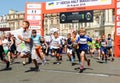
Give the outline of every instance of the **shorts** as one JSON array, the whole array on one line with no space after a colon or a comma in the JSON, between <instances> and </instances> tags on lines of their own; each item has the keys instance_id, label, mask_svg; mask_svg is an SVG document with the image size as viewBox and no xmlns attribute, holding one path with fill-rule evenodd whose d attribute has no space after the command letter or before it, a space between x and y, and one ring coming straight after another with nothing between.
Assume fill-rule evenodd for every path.
<instances>
[{"instance_id":1,"label":"shorts","mask_svg":"<svg viewBox=\"0 0 120 83\"><path fill-rule=\"evenodd\" d=\"M5 56L4 57L4 52L1 52L0 55L0 59L3 60L4 60Z\"/></svg>"},{"instance_id":2,"label":"shorts","mask_svg":"<svg viewBox=\"0 0 120 83\"><path fill-rule=\"evenodd\" d=\"M8 50L4 50L5 55L9 54L8 53Z\"/></svg>"},{"instance_id":3,"label":"shorts","mask_svg":"<svg viewBox=\"0 0 120 83\"><path fill-rule=\"evenodd\" d=\"M26 55L29 53L31 53L30 50L30 48L26 48L26 46L23 50L22 48L21 54Z\"/></svg>"},{"instance_id":4,"label":"shorts","mask_svg":"<svg viewBox=\"0 0 120 83\"><path fill-rule=\"evenodd\" d=\"M34 59L38 60L39 58L37 53L35 49L32 49L31 55L32 53L31 58Z\"/></svg>"},{"instance_id":5,"label":"shorts","mask_svg":"<svg viewBox=\"0 0 120 83\"><path fill-rule=\"evenodd\" d=\"M105 53L106 55L107 53L107 47L102 47L101 46L100 51Z\"/></svg>"},{"instance_id":6,"label":"shorts","mask_svg":"<svg viewBox=\"0 0 120 83\"><path fill-rule=\"evenodd\" d=\"M35 49L33 46L33 50L34 48L37 54L38 55L40 55L40 52L42 52L41 46L36 46Z\"/></svg>"},{"instance_id":7,"label":"shorts","mask_svg":"<svg viewBox=\"0 0 120 83\"><path fill-rule=\"evenodd\" d=\"M16 50L16 46L14 45L12 45L8 51L14 54L14 53Z\"/></svg>"},{"instance_id":8,"label":"shorts","mask_svg":"<svg viewBox=\"0 0 120 83\"><path fill-rule=\"evenodd\" d=\"M62 49L61 47L59 53L62 54L63 47Z\"/></svg>"},{"instance_id":9,"label":"shorts","mask_svg":"<svg viewBox=\"0 0 120 83\"><path fill-rule=\"evenodd\" d=\"M67 53L73 54L72 53L73 50L68 48L67 48Z\"/></svg>"},{"instance_id":10,"label":"shorts","mask_svg":"<svg viewBox=\"0 0 120 83\"><path fill-rule=\"evenodd\" d=\"M60 49L58 48L59 49L52 48L52 53L60 53Z\"/></svg>"},{"instance_id":11,"label":"shorts","mask_svg":"<svg viewBox=\"0 0 120 83\"><path fill-rule=\"evenodd\" d=\"M4 50L2 45L0 45L0 59L3 61L5 57L4 54L5 56Z\"/></svg>"},{"instance_id":12,"label":"shorts","mask_svg":"<svg viewBox=\"0 0 120 83\"><path fill-rule=\"evenodd\" d=\"M108 46L107 48L108 50L112 49L112 46Z\"/></svg>"},{"instance_id":13,"label":"shorts","mask_svg":"<svg viewBox=\"0 0 120 83\"><path fill-rule=\"evenodd\" d=\"M78 50L78 51L80 55L82 51L84 51L87 55L88 51L88 50Z\"/></svg>"},{"instance_id":14,"label":"shorts","mask_svg":"<svg viewBox=\"0 0 120 83\"><path fill-rule=\"evenodd\" d=\"M42 51L45 55L46 53L46 49L42 48Z\"/></svg>"}]
</instances>

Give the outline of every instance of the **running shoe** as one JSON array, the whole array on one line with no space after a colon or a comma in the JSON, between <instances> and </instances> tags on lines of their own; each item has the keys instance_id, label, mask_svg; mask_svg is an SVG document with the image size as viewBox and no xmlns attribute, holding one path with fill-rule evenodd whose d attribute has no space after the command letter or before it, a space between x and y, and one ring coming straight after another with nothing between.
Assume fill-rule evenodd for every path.
<instances>
[{"instance_id":1,"label":"running shoe","mask_svg":"<svg viewBox=\"0 0 120 83\"><path fill-rule=\"evenodd\" d=\"M79 73L82 73L84 69L84 67L82 66L80 66L80 70Z\"/></svg>"},{"instance_id":2,"label":"running shoe","mask_svg":"<svg viewBox=\"0 0 120 83\"><path fill-rule=\"evenodd\" d=\"M72 66L76 65L74 64L76 63L72 62Z\"/></svg>"},{"instance_id":3,"label":"running shoe","mask_svg":"<svg viewBox=\"0 0 120 83\"><path fill-rule=\"evenodd\" d=\"M90 59L88 59L87 64L89 67L90 65Z\"/></svg>"},{"instance_id":4,"label":"running shoe","mask_svg":"<svg viewBox=\"0 0 120 83\"><path fill-rule=\"evenodd\" d=\"M24 67L26 64L27 63L23 61L22 63Z\"/></svg>"},{"instance_id":5,"label":"running shoe","mask_svg":"<svg viewBox=\"0 0 120 83\"><path fill-rule=\"evenodd\" d=\"M40 67L31 67L30 69L33 71L40 71L39 68Z\"/></svg>"},{"instance_id":6,"label":"running shoe","mask_svg":"<svg viewBox=\"0 0 120 83\"><path fill-rule=\"evenodd\" d=\"M10 64L9 60L6 64L6 68L9 68Z\"/></svg>"}]
</instances>

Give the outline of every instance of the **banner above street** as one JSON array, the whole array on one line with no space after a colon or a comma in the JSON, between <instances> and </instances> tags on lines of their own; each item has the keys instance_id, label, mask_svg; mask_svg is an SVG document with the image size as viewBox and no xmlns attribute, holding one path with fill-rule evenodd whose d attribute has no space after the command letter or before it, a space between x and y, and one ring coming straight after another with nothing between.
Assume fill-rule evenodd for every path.
<instances>
[{"instance_id":1,"label":"banner above street","mask_svg":"<svg viewBox=\"0 0 120 83\"><path fill-rule=\"evenodd\" d=\"M115 6L115 1L113 0L58 0L56 1L46 2L45 6L45 10L44 13L50 13L55 12L53 13L58 12L67 12L77 11L92 10L103 9L107 8L105 9L110 8L114 8Z\"/></svg>"},{"instance_id":2,"label":"banner above street","mask_svg":"<svg viewBox=\"0 0 120 83\"><path fill-rule=\"evenodd\" d=\"M48 2L46 4L46 10L55 9L66 8L79 7L93 6L104 5L111 5L112 4L112 0L58 0L60 1L56 1Z\"/></svg>"}]
</instances>

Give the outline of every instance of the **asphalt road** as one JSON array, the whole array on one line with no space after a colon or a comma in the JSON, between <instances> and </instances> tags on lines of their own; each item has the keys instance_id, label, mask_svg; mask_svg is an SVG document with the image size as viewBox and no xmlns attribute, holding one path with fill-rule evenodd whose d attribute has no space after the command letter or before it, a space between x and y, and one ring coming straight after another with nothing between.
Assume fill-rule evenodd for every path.
<instances>
[{"instance_id":1,"label":"asphalt road","mask_svg":"<svg viewBox=\"0 0 120 83\"><path fill-rule=\"evenodd\" d=\"M34 67L33 62L32 64L28 64L24 66L21 63L21 59L17 59L12 65L11 63L11 70L2 70L5 66L6 65L2 62L0 62L0 83L119 83L120 81L120 59L116 57L114 62L108 61L108 63L107 64L103 62L97 60L97 59L89 57L91 60L91 65L89 68L86 63L85 67L85 71L84 69L83 73L79 73L79 68L78 70L79 65L77 60L76 59L76 64L75 66L71 66L71 63L68 61L66 60L68 59L64 53L63 57L63 60L61 64L53 64L54 61L55 63L55 58L47 57L51 60L46 62L48 63L44 65L40 65L40 71L36 72L37 71L29 71L30 67ZM38 62L41 63L41 61ZM27 71L29 72L26 72Z\"/></svg>"}]
</instances>

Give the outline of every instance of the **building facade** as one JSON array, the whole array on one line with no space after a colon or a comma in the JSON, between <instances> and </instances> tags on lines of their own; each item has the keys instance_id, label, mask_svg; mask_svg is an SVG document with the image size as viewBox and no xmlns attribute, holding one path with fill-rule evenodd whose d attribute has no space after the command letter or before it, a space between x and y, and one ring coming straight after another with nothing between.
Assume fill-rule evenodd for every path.
<instances>
[{"instance_id":1,"label":"building facade","mask_svg":"<svg viewBox=\"0 0 120 83\"><path fill-rule=\"evenodd\" d=\"M87 35L91 36L92 37L100 37L101 34L105 34L106 35L110 33L111 34L112 34L113 39L114 37L114 9L110 9L106 10L95 10L94 13L93 22L87 23L60 23L60 18L59 13L49 14L45 14L44 17L44 31L45 35L49 35L50 33L50 29L53 28L58 28L59 30L60 35L65 36L68 34L66 33L71 33L73 31L77 31L82 27L84 27L86 30ZM11 30L15 30L21 28L22 21L23 21L25 17L25 13L24 11L20 12L12 10L9 10L9 13L7 15L1 16L0 17L0 28L9 28Z\"/></svg>"},{"instance_id":2,"label":"building facade","mask_svg":"<svg viewBox=\"0 0 120 83\"><path fill-rule=\"evenodd\" d=\"M9 26L11 30L15 30L20 28L23 20L24 20L25 14L25 12L23 11L20 12L12 10L9 10L9 13L7 15L7 21Z\"/></svg>"},{"instance_id":3,"label":"building facade","mask_svg":"<svg viewBox=\"0 0 120 83\"><path fill-rule=\"evenodd\" d=\"M7 16L5 15L1 16L0 17L0 34L1 34L5 31L9 31L10 29L9 25L7 21Z\"/></svg>"},{"instance_id":4,"label":"building facade","mask_svg":"<svg viewBox=\"0 0 120 83\"><path fill-rule=\"evenodd\" d=\"M114 11L113 9L110 9L106 10L95 10L94 13L93 22L89 23L68 23L60 24L60 22L59 13L51 14L45 14L44 17L44 26L45 34L49 34L51 32L49 32L51 28L58 28L59 30L60 35L66 36L68 34L66 33L71 33L73 31L77 31L82 27L84 27L86 30L86 32L89 36L94 37L98 37L102 34L105 34L106 35L110 33L110 34L114 35Z\"/></svg>"}]
</instances>

